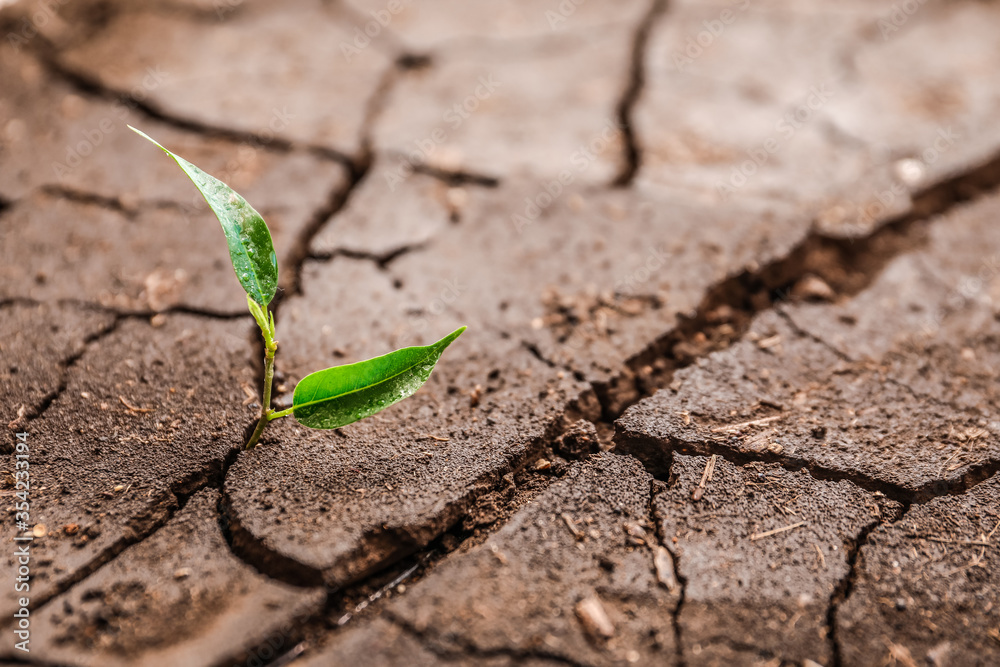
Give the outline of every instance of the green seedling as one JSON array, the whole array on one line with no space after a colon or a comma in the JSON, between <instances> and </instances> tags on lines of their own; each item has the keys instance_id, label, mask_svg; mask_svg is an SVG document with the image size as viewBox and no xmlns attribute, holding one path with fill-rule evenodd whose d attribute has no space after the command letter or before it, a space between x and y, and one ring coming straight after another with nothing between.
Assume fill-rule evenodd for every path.
<instances>
[{"instance_id":1,"label":"green seedling","mask_svg":"<svg viewBox=\"0 0 1000 667\"><path fill-rule=\"evenodd\" d=\"M265 346L265 373L259 422L245 446L248 451L255 447L267 425L273 420L290 415L305 426L318 429L335 429L372 415L412 395L425 383L443 352L467 327L461 327L432 345L405 348L361 362L324 369L307 375L295 387L292 407L278 412L271 408L271 392L277 343L274 315L268 308L276 293L278 282L277 260L269 230L264 220L245 199L225 184L165 148L141 131L129 126L136 133L155 144L174 160L195 184L222 225L237 278L247 294L248 307L261 331Z\"/></svg>"}]
</instances>

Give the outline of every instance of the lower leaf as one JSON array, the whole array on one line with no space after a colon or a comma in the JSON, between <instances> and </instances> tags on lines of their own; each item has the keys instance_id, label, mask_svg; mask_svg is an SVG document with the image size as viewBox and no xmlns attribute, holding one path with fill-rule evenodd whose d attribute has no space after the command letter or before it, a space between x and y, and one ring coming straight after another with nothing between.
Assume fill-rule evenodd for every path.
<instances>
[{"instance_id":1,"label":"lower leaf","mask_svg":"<svg viewBox=\"0 0 1000 667\"><path fill-rule=\"evenodd\" d=\"M310 428L325 429L338 428L372 415L414 394L427 380L444 350L466 330L463 326L430 346L404 348L379 357L356 363L329 368L308 375L299 382L295 389L293 401L293 414L300 423Z\"/></svg>"}]
</instances>

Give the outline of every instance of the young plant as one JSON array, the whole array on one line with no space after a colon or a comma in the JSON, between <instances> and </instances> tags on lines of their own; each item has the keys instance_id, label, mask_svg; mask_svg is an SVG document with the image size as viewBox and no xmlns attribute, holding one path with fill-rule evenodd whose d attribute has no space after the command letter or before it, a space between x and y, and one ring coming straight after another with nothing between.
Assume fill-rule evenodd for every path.
<instances>
[{"instance_id":1,"label":"young plant","mask_svg":"<svg viewBox=\"0 0 1000 667\"><path fill-rule=\"evenodd\" d=\"M306 375L295 387L292 407L278 412L271 408L271 392L277 343L273 313L268 307L276 293L278 282L277 260L269 230L263 219L245 199L225 184L165 148L141 131L128 127L160 148L178 164L199 190L221 223L228 244L231 260L237 277L247 294L247 304L262 333L265 346L265 373L259 422L245 446L248 451L255 447L267 425L273 420L290 415L305 426L318 429L335 429L372 415L412 395L425 383L443 352L467 327L461 327L432 345L405 348L361 362L329 368Z\"/></svg>"}]
</instances>

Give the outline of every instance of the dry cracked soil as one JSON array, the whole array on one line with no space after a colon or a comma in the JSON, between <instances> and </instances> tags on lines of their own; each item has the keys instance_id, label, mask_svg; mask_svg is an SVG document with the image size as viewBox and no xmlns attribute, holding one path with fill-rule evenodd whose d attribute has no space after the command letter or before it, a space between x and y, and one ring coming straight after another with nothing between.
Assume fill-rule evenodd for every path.
<instances>
[{"instance_id":1,"label":"dry cracked soil","mask_svg":"<svg viewBox=\"0 0 1000 667\"><path fill-rule=\"evenodd\" d=\"M149 0L9 0L0 4L0 394L4 537L0 661L13 665L61 666L618 665L984 666L1000 664L1000 184L1000 4L979 0L786 0L467 3L459 0ZM131 123L240 191L268 220L281 266L274 406L287 407L295 383L311 371L433 341L462 324L469 326L415 397L332 433L279 420L250 453L240 449L259 409L263 352L211 212L173 163L124 128Z\"/></svg>"}]
</instances>

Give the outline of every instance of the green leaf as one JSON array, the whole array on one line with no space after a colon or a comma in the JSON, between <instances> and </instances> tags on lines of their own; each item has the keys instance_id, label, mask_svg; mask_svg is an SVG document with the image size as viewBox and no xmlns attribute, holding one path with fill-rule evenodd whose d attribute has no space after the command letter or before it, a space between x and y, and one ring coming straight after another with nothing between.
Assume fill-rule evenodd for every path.
<instances>
[{"instance_id":1,"label":"green leaf","mask_svg":"<svg viewBox=\"0 0 1000 667\"><path fill-rule=\"evenodd\" d=\"M338 428L372 415L412 395L426 382L442 353L467 328L463 326L430 346L404 348L385 355L357 363L339 366L312 373L301 380L295 388L293 403L293 414L300 423L311 428L326 429Z\"/></svg>"},{"instance_id":2,"label":"green leaf","mask_svg":"<svg viewBox=\"0 0 1000 667\"><path fill-rule=\"evenodd\" d=\"M221 181L206 173L193 164L176 155L136 128L128 127L160 148L175 161L194 183L220 221L227 240L232 264L240 283L251 298L265 308L274 296L278 281L277 261L270 233L262 217L245 199Z\"/></svg>"}]
</instances>

